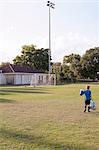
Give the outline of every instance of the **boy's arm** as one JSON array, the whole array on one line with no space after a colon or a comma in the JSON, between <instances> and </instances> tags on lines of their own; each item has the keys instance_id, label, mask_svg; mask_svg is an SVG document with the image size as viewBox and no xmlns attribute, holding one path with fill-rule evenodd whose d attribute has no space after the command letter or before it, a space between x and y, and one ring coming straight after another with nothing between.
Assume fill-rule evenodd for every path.
<instances>
[{"instance_id":1,"label":"boy's arm","mask_svg":"<svg viewBox=\"0 0 99 150\"><path fill-rule=\"evenodd\" d=\"M80 90L80 95L82 96L85 92L86 91Z\"/></svg>"}]
</instances>

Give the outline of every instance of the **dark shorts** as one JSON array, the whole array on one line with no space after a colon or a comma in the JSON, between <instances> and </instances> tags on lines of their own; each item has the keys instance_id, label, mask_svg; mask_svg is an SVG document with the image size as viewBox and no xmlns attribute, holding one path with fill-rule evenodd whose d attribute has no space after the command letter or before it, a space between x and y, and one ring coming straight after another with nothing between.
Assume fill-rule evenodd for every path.
<instances>
[{"instance_id":1,"label":"dark shorts","mask_svg":"<svg viewBox=\"0 0 99 150\"><path fill-rule=\"evenodd\" d=\"M90 103L90 100L86 100L85 103L87 105L91 104Z\"/></svg>"}]
</instances>

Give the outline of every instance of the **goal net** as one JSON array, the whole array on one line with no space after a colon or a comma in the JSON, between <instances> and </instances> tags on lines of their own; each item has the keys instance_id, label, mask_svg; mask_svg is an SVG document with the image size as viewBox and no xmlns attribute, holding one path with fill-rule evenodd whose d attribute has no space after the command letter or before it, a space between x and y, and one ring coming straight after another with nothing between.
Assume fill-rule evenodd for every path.
<instances>
[{"instance_id":1,"label":"goal net","mask_svg":"<svg viewBox=\"0 0 99 150\"><path fill-rule=\"evenodd\" d=\"M47 74L42 74L36 73L38 74L35 74L31 76L30 85L31 86L45 85L56 85L56 78L55 74L49 74L51 75Z\"/></svg>"}]
</instances>

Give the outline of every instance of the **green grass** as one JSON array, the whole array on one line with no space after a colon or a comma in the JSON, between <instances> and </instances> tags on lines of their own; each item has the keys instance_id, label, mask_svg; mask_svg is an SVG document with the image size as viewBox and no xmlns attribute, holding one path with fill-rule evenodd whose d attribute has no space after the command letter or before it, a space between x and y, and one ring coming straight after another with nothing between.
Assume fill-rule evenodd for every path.
<instances>
[{"instance_id":1,"label":"green grass","mask_svg":"<svg viewBox=\"0 0 99 150\"><path fill-rule=\"evenodd\" d=\"M84 97L79 96L79 90L85 88L85 84L69 84L64 86L34 87L0 87L0 150L99 150L99 85L92 84L91 87L92 92L92 96L95 101L97 105L97 109L94 111L83 113L84 101Z\"/></svg>"}]
</instances>

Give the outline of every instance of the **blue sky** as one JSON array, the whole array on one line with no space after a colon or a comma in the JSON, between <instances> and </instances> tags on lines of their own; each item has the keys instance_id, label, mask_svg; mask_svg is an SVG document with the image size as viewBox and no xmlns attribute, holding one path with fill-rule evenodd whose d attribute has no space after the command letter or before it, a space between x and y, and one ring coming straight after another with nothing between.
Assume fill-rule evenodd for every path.
<instances>
[{"instance_id":1,"label":"blue sky","mask_svg":"<svg viewBox=\"0 0 99 150\"><path fill-rule=\"evenodd\" d=\"M55 3L55 9L51 9L51 50L52 60L56 62L57 61L61 61L62 63L63 57L63 56L68 55L72 53L83 55L87 49L94 47L99 46L99 0L52 0L54 1L50 1ZM26 44L33 44L37 46L39 48L48 48L48 40L49 42L48 35L48 7L46 6L47 2L46 0L0 0L0 62L9 61L11 62L16 56L16 55L20 55L21 51L21 47Z\"/></svg>"}]
</instances>

